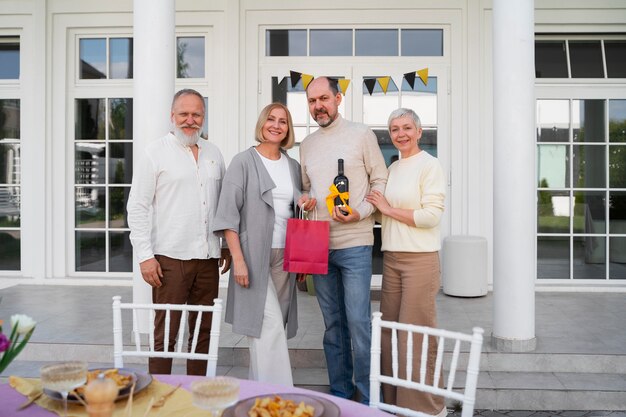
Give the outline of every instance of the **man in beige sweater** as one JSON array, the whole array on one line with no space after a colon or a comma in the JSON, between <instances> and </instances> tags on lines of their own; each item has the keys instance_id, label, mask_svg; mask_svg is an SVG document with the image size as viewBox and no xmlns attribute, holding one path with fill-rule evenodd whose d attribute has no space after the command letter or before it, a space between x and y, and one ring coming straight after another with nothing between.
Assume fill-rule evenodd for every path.
<instances>
[{"instance_id":1,"label":"man in beige sweater","mask_svg":"<svg viewBox=\"0 0 626 417\"><path fill-rule=\"evenodd\" d=\"M330 220L329 266L327 275L313 275L317 297L325 322L324 348L327 364L331 393L342 398L352 398L357 389L362 403L369 403L369 385L371 326L370 292L374 219L372 215L376 208L363 198L372 190L384 191L387 175L387 169L375 135L367 126L346 120L337 112L343 96L338 92L337 80L321 77L312 81L307 88L307 96L310 113L321 128L306 137L300 146L300 160L302 169L303 195L298 204L307 208L309 199L316 197L318 220ZM344 173L349 181L349 203L353 213L343 214L336 206L330 215L324 202L337 171L337 159L344 159Z\"/></svg>"}]
</instances>

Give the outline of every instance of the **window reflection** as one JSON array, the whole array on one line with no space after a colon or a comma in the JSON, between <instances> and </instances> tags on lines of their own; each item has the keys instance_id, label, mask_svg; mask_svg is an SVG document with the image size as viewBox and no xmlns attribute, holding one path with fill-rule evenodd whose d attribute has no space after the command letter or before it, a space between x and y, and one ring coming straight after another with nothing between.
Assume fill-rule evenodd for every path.
<instances>
[{"instance_id":1,"label":"window reflection","mask_svg":"<svg viewBox=\"0 0 626 417\"><path fill-rule=\"evenodd\" d=\"M84 139L105 139L105 99L76 99L75 124L75 139L79 140Z\"/></svg>"},{"instance_id":2,"label":"window reflection","mask_svg":"<svg viewBox=\"0 0 626 417\"><path fill-rule=\"evenodd\" d=\"M107 79L106 70L106 39L102 38L94 38L92 39L80 39L79 44L79 60L80 58L79 73L81 79Z\"/></svg>"},{"instance_id":3,"label":"window reflection","mask_svg":"<svg viewBox=\"0 0 626 417\"><path fill-rule=\"evenodd\" d=\"M75 267L76 271L82 271L105 272L106 268L106 241L104 232L84 231L75 231Z\"/></svg>"},{"instance_id":4,"label":"window reflection","mask_svg":"<svg viewBox=\"0 0 626 417\"><path fill-rule=\"evenodd\" d=\"M571 70L571 74L572 78L604 78L603 61L601 46L600 41L569 41L569 50Z\"/></svg>"},{"instance_id":5,"label":"window reflection","mask_svg":"<svg viewBox=\"0 0 626 417\"><path fill-rule=\"evenodd\" d=\"M101 228L105 227L105 189L102 187L75 187L75 217L76 227L81 228Z\"/></svg>"},{"instance_id":6,"label":"window reflection","mask_svg":"<svg viewBox=\"0 0 626 417\"><path fill-rule=\"evenodd\" d=\"M20 164L20 151L21 147L19 143L0 143L0 184L8 184L19 185L21 177Z\"/></svg>"},{"instance_id":7,"label":"window reflection","mask_svg":"<svg viewBox=\"0 0 626 417\"><path fill-rule=\"evenodd\" d=\"M568 73L565 41L535 41L535 68L536 78L568 78Z\"/></svg>"},{"instance_id":8,"label":"window reflection","mask_svg":"<svg viewBox=\"0 0 626 417\"><path fill-rule=\"evenodd\" d=\"M75 145L75 182L78 184L104 184L106 180L106 169L105 165L106 161L106 146L104 143L86 142L77 142Z\"/></svg>"},{"instance_id":9,"label":"window reflection","mask_svg":"<svg viewBox=\"0 0 626 417\"><path fill-rule=\"evenodd\" d=\"M133 79L133 38L113 38L109 40L109 51L110 57L109 70L110 78L115 79Z\"/></svg>"},{"instance_id":10,"label":"window reflection","mask_svg":"<svg viewBox=\"0 0 626 417\"><path fill-rule=\"evenodd\" d=\"M205 78L205 41L204 37L177 37L177 78Z\"/></svg>"},{"instance_id":11,"label":"window reflection","mask_svg":"<svg viewBox=\"0 0 626 417\"><path fill-rule=\"evenodd\" d=\"M556 191L540 190L538 194L537 219L537 231L540 233L570 233L570 225L571 205L568 191Z\"/></svg>"},{"instance_id":12,"label":"window reflection","mask_svg":"<svg viewBox=\"0 0 626 417\"><path fill-rule=\"evenodd\" d=\"M573 112L572 116L573 138L574 142L603 142L606 140L605 136L606 132L605 125L605 100L573 100Z\"/></svg>"},{"instance_id":13,"label":"window reflection","mask_svg":"<svg viewBox=\"0 0 626 417\"><path fill-rule=\"evenodd\" d=\"M21 268L21 232L17 230L0 230L0 246L3 250L0 250L0 270L5 271L19 271Z\"/></svg>"},{"instance_id":14,"label":"window reflection","mask_svg":"<svg viewBox=\"0 0 626 417\"><path fill-rule=\"evenodd\" d=\"M606 216L605 191L577 191L574 195L574 214L573 233L597 234L602 233L606 233Z\"/></svg>"},{"instance_id":15,"label":"window reflection","mask_svg":"<svg viewBox=\"0 0 626 417\"><path fill-rule=\"evenodd\" d=\"M0 141L7 140L20 140L20 99L0 99Z\"/></svg>"},{"instance_id":16,"label":"window reflection","mask_svg":"<svg viewBox=\"0 0 626 417\"><path fill-rule=\"evenodd\" d=\"M604 44L606 58L607 74L607 78L626 78L626 41L605 41Z\"/></svg>"},{"instance_id":17,"label":"window reflection","mask_svg":"<svg viewBox=\"0 0 626 417\"><path fill-rule=\"evenodd\" d=\"M570 122L569 109L569 100L537 100L537 123L538 127L537 134L537 141L542 142L569 142L569 126Z\"/></svg>"},{"instance_id":18,"label":"window reflection","mask_svg":"<svg viewBox=\"0 0 626 417\"><path fill-rule=\"evenodd\" d=\"M626 100L609 100L609 142L626 142Z\"/></svg>"},{"instance_id":19,"label":"window reflection","mask_svg":"<svg viewBox=\"0 0 626 417\"><path fill-rule=\"evenodd\" d=\"M626 188L626 146L622 145L613 145L609 147L609 186L612 188Z\"/></svg>"},{"instance_id":20,"label":"window reflection","mask_svg":"<svg viewBox=\"0 0 626 417\"><path fill-rule=\"evenodd\" d=\"M538 186L544 188L560 188L569 187L569 147L565 145L537 145L537 167L538 171L537 182Z\"/></svg>"},{"instance_id":21,"label":"window reflection","mask_svg":"<svg viewBox=\"0 0 626 417\"><path fill-rule=\"evenodd\" d=\"M114 228L128 228L126 217L126 207L130 190L130 187L109 187L109 227Z\"/></svg>"},{"instance_id":22,"label":"window reflection","mask_svg":"<svg viewBox=\"0 0 626 417\"><path fill-rule=\"evenodd\" d=\"M356 29L355 34L355 56L398 56L398 29Z\"/></svg>"},{"instance_id":23,"label":"window reflection","mask_svg":"<svg viewBox=\"0 0 626 417\"><path fill-rule=\"evenodd\" d=\"M609 194L609 234L626 234L626 191L611 191Z\"/></svg>"},{"instance_id":24,"label":"window reflection","mask_svg":"<svg viewBox=\"0 0 626 417\"><path fill-rule=\"evenodd\" d=\"M114 98L109 100L109 139L115 140L116 139L132 139L133 111L132 98Z\"/></svg>"},{"instance_id":25,"label":"window reflection","mask_svg":"<svg viewBox=\"0 0 626 417\"><path fill-rule=\"evenodd\" d=\"M274 29L272 30L266 30L266 56L306 56L307 54L306 46L307 36L306 30L282 30Z\"/></svg>"},{"instance_id":26,"label":"window reflection","mask_svg":"<svg viewBox=\"0 0 626 417\"><path fill-rule=\"evenodd\" d=\"M0 79L12 79L16 80L20 78L20 45L19 41L14 42L12 41L0 42Z\"/></svg>"},{"instance_id":27,"label":"window reflection","mask_svg":"<svg viewBox=\"0 0 626 417\"><path fill-rule=\"evenodd\" d=\"M606 236L575 236L573 239L573 279L606 279Z\"/></svg>"},{"instance_id":28,"label":"window reflection","mask_svg":"<svg viewBox=\"0 0 626 417\"><path fill-rule=\"evenodd\" d=\"M109 169L109 178L108 180L109 184L128 184L132 182L132 176L133 146L131 142L124 142L120 143L109 143L109 157L108 161Z\"/></svg>"},{"instance_id":29,"label":"window reflection","mask_svg":"<svg viewBox=\"0 0 626 417\"><path fill-rule=\"evenodd\" d=\"M609 275L610 279L626 279L626 237L611 237L609 240L610 251L609 256ZM626 233L626 227L622 227L623 231L620 233ZM623 223L626 223L625 219Z\"/></svg>"},{"instance_id":30,"label":"window reflection","mask_svg":"<svg viewBox=\"0 0 626 417\"><path fill-rule=\"evenodd\" d=\"M0 228L7 227L20 227L20 208L21 200L20 187L4 187L0 187Z\"/></svg>"},{"instance_id":31,"label":"window reflection","mask_svg":"<svg viewBox=\"0 0 626 417\"><path fill-rule=\"evenodd\" d=\"M569 279L570 275L570 270L569 257L570 252L569 245L569 237L555 236L537 236L537 277L540 279Z\"/></svg>"},{"instance_id":32,"label":"window reflection","mask_svg":"<svg viewBox=\"0 0 626 417\"><path fill-rule=\"evenodd\" d=\"M439 29L401 29L401 56L443 56L443 30Z\"/></svg>"},{"instance_id":33,"label":"window reflection","mask_svg":"<svg viewBox=\"0 0 626 417\"><path fill-rule=\"evenodd\" d=\"M573 145L573 164L574 186L578 188L600 188L605 187L606 181L606 170L605 153L606 147L602 145Z\"/></svg>"},{"instance_id":34,"label":"window reflection","mask_svg":"<svg viewBox=\"0 0 626 417\"><path fill-rule=\"evenodd\" d=\"M353 56L352 41L352 29L314 29L310 31L310 56Z\"/></svg>"},{"instance_id":35,"label":"window reflection","mask_svg":"<svg viewBox=\"0 0 626 417\"><path fill-rule=\"evenodd\" d=\"M109 232L109 271L114 272L132 272L133 257L132 256L133 253L131 244L129 238L129 232L125 231L121 232L115 231L113 232Z\"/></svg>"}]
</instances>

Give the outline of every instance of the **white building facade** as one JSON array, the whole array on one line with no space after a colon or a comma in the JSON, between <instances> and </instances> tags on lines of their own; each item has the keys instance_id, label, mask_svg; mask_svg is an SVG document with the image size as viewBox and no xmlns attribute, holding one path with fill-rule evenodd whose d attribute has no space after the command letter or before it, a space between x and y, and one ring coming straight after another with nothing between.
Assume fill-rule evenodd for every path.
<instances>
[{"instance_id":1,"label":"white building facade","mask_svg":"<svg viewBox=\"0 0 626 417\"><path fill-rule=\"evenodd\" d=\"M532 127L524 137L535 150L534 158L525 158L522 169L505 173L506 163L494 160L494 126L501 125L494 121L494 72L501 68L494 60L494 2L485 0L358 0L309 2L269 0L94 1L90 0L0 0L0 277L4 282L94 285L131 285L134 267L125 212L134 159L138 158L145 143L169 126L169 103L142 101L141 109L132 110L136 91L134 58L144 51L135 50L137 19L161 7L174 18L172 45L157 36L149 47L169 52L170 59L153 70L174 74L174 82L147 86L170 98L179 88L194 88L207 98L207 137L221 149L227 161L254 143L254 127L259 110L272 101L286 102L292 113L298 142L317 127L308 114L302 80L292 85L293 72L316 77L324 75L350 80L341 108L344 117L370 125L377 135L388 164L396 153L385 130L389 112L400 106L413 108L421 116L424 129L423 148L439 157L448 177L448 191L442 235L484 235L489 243L489 284L494 283L494 257L516 256L514 247L494 251L494 221L502 204L520 191L516 185L493 188L498 179L520 176L536 184L521 213L506 208L505 216L513 221L519 217L533 240L531 285L540 290L593 291L626 291L626 2L618 0L584 1L534 0L534 16L524 19L534 27L534 70L532 111L523 112L521 123ZM382 269L379 234L376 229L378 249L374 257L374 282L379 282ZM427 84L417 77L413 85L404 75L428 68ZM385 93L379 80L391 77Z\"/></svg>"}]
</instances>

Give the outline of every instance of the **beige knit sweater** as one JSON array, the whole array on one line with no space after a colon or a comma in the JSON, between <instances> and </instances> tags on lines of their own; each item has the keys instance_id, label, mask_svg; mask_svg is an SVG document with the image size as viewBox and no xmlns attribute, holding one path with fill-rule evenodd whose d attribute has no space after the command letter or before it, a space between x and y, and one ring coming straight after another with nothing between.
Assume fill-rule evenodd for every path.
<instances>
[{"instance_id":1,"label":"beige knit sweater","mask_svg":"<svg viewBox=\"0 0 626 417\"><path fill-rule=\"evenodd\" d=\"M373 244L373 229L374 220L372 214L376 208L364 200L365 196L372 189L384 192L387 176L387 169L375 135L366 125L345 120L340 114L328 127L319 129L305 138L300 147L300 159L302 170L303 190L317 199L317 215L319 220L330 220L330 249L340 249ZM337 160L340 158L344 159L344 173L349 180L350 206L359 212L361 220L354 223L342 224L331 219L326 206L326 196L330 193L329 189L337 172Z\"/></svg>"}]
</instances>

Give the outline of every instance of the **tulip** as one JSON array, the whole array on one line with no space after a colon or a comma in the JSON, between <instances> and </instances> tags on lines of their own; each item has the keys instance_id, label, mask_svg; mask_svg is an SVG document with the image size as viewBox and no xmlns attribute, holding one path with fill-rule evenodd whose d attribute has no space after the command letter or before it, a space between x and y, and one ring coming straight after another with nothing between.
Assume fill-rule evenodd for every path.
<instances>
[{"instance_id":1,"label":"tulip","mask_svg":"<svg viewBox=\"0 0 626 417\"><path fill-rule=\"evenodd\" d=\"M10 344L10 342L8 338L2 333L0 333L0 352L4 352L5 351L9 348Z\"/></svg>"},{"instance_id":2,"label":"tulip","mask_svg":"<svg viewBox=\"0 0 626 417\"><path fill-rule=\"evenodd\" d=\"M32 318L26 315L22 314L16 314L11 316L11 325L13 329L17 325L17 333L23 335L27 333L36 326L36 322Z\"/></svg>"}]
</instances>

